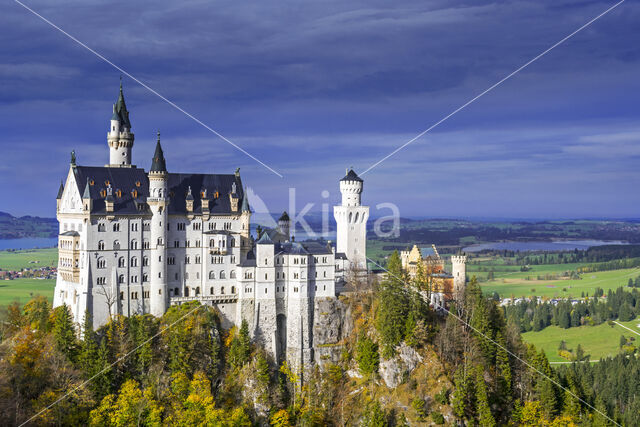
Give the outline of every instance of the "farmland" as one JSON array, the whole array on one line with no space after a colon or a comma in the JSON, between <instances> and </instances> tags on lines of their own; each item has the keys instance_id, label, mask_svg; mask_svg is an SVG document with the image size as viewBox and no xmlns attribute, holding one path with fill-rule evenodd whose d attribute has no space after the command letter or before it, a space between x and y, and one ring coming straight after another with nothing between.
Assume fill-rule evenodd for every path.
<instances>
[{"instance_id":1,"label":"farmland","mask_svg":"<svg viewBox=\"0 0 640 427\"><path fill-rule=\"evenodd\" d=\"M0 280L0 308L17 300L21 305L28 301L31 297L38 295L46 296L52 302L55 283L55 279L42 279L30 277L28 278L18 278L11 280ZM57 248L51 248L49 249L39 249L15 251L0 251L0 270L7 271L20 271L23 269L38 269L44 267L55 267L57 264Z\"/></svg>"},{"instance_id":2,"label":"farmland","mask_svg":"<svg viewBox=\"0 0 640 427\"><path fill-rule=\"evenodd\" d=\"M39 295L46 296L52 303L55 283L54 279L34 279L26 278L24 279L6 280L0 281L0 307L6 306L17 300L21 305L25 303L34 296Z\"/></svg>"},{"instance_id":3,"label":"farmland","mask_svg":"<svg viewBox=\"0 0 640 427\"><path fill-rule=\"evenodd\" d=\"M579 343L582 347L585 355L590 355L590 360L597 360L603 357L614 356L619 352L620 335L623 335L628 338L635 337L635 342L640 342L640 337L616 324L612 326L606 323L595 326L582 326L565 329L555 326L549 326L541 331L522 333L523 341L533 344L539 349L543 349L550 362L567 362L567 360L559 356L557 351L561 341L564 340L568 349L575 351ZM628 322L620 322L625 326L640 333L640 320L636 319Z\"/></svg>"}]
</instances>

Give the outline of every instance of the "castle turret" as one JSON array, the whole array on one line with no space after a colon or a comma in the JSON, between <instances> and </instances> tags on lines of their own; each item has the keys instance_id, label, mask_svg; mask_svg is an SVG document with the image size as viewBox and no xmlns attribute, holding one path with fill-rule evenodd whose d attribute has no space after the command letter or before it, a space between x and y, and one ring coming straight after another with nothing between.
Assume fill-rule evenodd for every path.
<instances>
[{"instance_id":1,"label":"castle turret","mask_svg":"<svg viewBox=\"0 0 640 427\"><path fill-rule=\"evenodd\" d=\"M467 257L464 255L456 255L451 257L454 291L454 295L461 295L464 291L466 284L466 263Z\"/></svg>"},{"instance_id":2,"label":"castle turret","mask_svg":"<svg viewBox=\"0 0 640 427\"><path fill-rule=\"evenodd\" d=\"M149 175L149 195L147 202L152 212L151 231L151 238L150 242L152 254L151 258L150 303L151 314L158 317L164 314L169 303L167 283L166 258L166 239L167 207L169 203L168 192L168 174L166 168L166 164L160 142L160 135L158 131L158 139Z\"/></svg>"},{"instance_id":3,"label":"castle turret","mask_svg":"<svg viewBox=\"0 0 640 427\"><path fill-rule=\"evenodd\" d=\"M242 230L242 234L244 246L248 247L249 243L248 241L250 234L250 225L251 209L249 205L247 189L246 191L246 187L243 191L243 196L241 208Z\"/></svg>"},{"instance_id":4,"label":"castle turret","mask_svg":"<svg viewBox=\"0 0 640 427\"><path fill-rule=\"evenodd\" d=\"M334 215L337 225L337 251L345 254L350 263L351 269L362 270L366 270L366 227L369 214L369 206L361 206L361 195L363 188L363 180L351 169L347 171L345 178L340 179L340 190L342 194L342 205L334 207Z\"/></svg>"},{"instance_id":5,"label":"castle turret","mask_svg":"<svg viewBox=\"0 0 640 427\"><path fill-rule=\"evenodd\" d=\"M131 131L131 125L123 94L122 83L121 81L119 96L116 103L113 106L113 113L110 122L110 126L108 134L108 141L110 158L108 167L131 167L132 158L131 154L134 141L134 135Z\"/></svg>"},{"instance_id":6,"label":"castle turret","mask_svg":"<svg viewBox=\"0 0 640 427\"><path fill-rule=\"evenodd\" d=\"M278 228L281 234L283 234L286 238L286 240L289 240L291 236L290 231L290 227L291 223L290 218L285 210L278 220Z\"/></svg>"}]
</instances>

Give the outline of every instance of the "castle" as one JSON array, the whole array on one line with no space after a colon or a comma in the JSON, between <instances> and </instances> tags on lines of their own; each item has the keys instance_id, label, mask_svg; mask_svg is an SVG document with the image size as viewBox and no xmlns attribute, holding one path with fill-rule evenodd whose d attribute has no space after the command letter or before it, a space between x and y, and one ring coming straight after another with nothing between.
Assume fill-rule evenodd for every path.
<instances>
[{"instance_id":1,"label":"castle","mask_svg":"<svg viewBox=\"0 0 640 427\"><path fill-rule=\"evenodd\" d=\"M400 255L403 269L413 278L418 274L419 269L422 268L429 287L429 294L430 304L436 308L445 306L447 302L463 291L466 283L466 256L462 255L455 255L451 257L452 270L451 274L445 271L444 261L439 254L435 245L430 248L419 248L415 244L411 250L401 251Z\"/></svg>"},{"instance_id":2,"label":"castle","mask_svg":"<svg viewBox=\"0 0 640 427\"><path fill-rule=\"evenodd\" d=\"M244 319L248 322L253 339L262 344L276 360L286 360L299 368L315 362L313 324L321 300L335 300L343 285L348 271L366 269L366 230L369 208L361 205L362 179L351 169L339 183L343 202L333 210L338 230L336 248L314 242L297 242L291 237L290 220L286 212L280 218L276 229L263 231L255 240L250 233L251 211L239 171L229 174L190 174L169 172L158 135L155 151L148 172L132 164L134 136L121 85L107 134L110 163L102 167L78 165L73 151L68 174L57 195L57 218L59 222L59 265L54 297L54 306L65 304L70 308L76 322L82 322L86 311L92 316L94 329L104 324L114 315L150 314L161 317L170 305L194 301L219 309L223 326L239 325Z\"/></svg>"}]
</instances>

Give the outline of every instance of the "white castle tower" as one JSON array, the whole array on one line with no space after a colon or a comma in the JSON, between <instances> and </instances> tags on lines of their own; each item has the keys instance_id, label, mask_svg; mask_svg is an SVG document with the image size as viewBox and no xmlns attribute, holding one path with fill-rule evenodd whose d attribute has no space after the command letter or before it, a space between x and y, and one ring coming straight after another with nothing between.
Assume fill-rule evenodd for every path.
<instances>
[{"instance_id":1,"label":"white castle tower","mask_svg":"<svg viewBox=\"0 0 640 427\"><path fill-rule=\"evenodd\" d=\"M167 240L166 236L167 224L168 188L168 174L166 168L166 164L160 142L160 135L158 131L158 139L149 175L149 195L147 202L152 212L150 245L151 249L150 312L157 317L162 316L165 312L169 302L167 284L166 250Z\"/></svg>"},{"instance_id":2,"label":"white castle tower","mask_svg":"<svg viewBox=\"0 0 640 427\"><path fill-rule=\"evenodd\" d=\"M361 206L361 195L363 188L363 181L352 169L348 169L345 177L340 180L340 190L342 194L342 205L334 207L334 215L337 225L337 234L336 251L339 253L344 253L353 268L360 270L366 269L366 227L369 214L369 206Z\"/></svg>"},{"instance_id":3,"label":"white castle tower","mask_svg":"<svg viewBox=\"0 0 640 427\"><path fill-rule=\"evenodd\" d=\"M454 295L458 295L464 291L466 283L466 263L467 257L464 255L457 255L451 257L454 292Z\"/></svg>"},{"instance_id":4,"label":"white castle tower","mask_svg":"<svg viewBox=\"0 0 640 427\"><path fill-rule=\"evenodd\" d=\"M108 134L108 141L110 158L108 167L131 167L131 162L132 158L131 154L134 141L134 135L131 131L131 124L129 120L129 113L127 110L123 95L122 82L120 84L120 92L117 101L113 106L113 114L110 123L110 128Z\"/></svg>"}]
</instances>

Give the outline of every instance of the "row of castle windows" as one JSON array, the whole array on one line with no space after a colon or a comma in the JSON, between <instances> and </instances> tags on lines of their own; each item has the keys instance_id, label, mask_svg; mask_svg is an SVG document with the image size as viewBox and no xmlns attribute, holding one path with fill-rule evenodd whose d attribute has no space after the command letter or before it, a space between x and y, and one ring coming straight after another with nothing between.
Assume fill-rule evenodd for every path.
<instances>
[{"instance_id":1,"label":"row of castle windows","mask_svg":"<svg viewBox=\"0 0 640 427\"><path fill-rule=\"evenodd\" d=\"M177 223L175 228L179 231L186 231L186 223ZM98 224L97 228L99 232L106 232L106 224L102 222ZM120 222L115 222L112 226L112 232L120 232ZM202 224L198 222L194 222L192 225L192 229L196 231L201 230ZM232 230L232 222L223 222L223 230ZM150 222L146 221L143 224L143 231L150 231ZM131 223L131 231L138 231L138 223ZM209 230L216 230L217 226L215 222L211 222L209 225ZM78 231L82 231L82 226L80 223L78 226ZM167 230L171 230L170 224L171 223L167 223ZM64 231L68 230L67 224L64 224Z\"/></svg>"},{"instance_id":2,"label":"row of castle windows","mask_svg":"<svg viewBox=\"0 0 640 427\"><path fill-rule=\"evenodd\" d=\"M181 222L176 224L176 229L179 231L186 231L186 223ZM202 229L202 223L198 222L192 222L192 229L197 231ZM225 222L221 225L223 225L223 230L231 230L232 226L232 222ZM217 229L217 224L214 222L210 222L208 227L210 231ZM170 224L167 224L167 230L170 230Z\"/></svg>"},{"instance_id":3,"label":"row of castle windows","mask_svg":"<svg viewBox=\"0 0 640 427\"><path fill-rule=\"evenodd\" d=\"M74 249L73 241L69 240L60 240L59 245L59 249L76 250L80 249L79 248L79 242L76 241L75 247Z\"/></svg>"},{"instance_id":4,"label":"row of castle windows","mask_svg":"<svg viewBox=\"0 0 640 427\"><path fill-rule=\"evenodd\" d=\"M59 266L62 267L67 267L67 268L71 267L78 268L79 263L77 258L75 260L71 258L61 257L59 260Z\"/></svg>"}]
</instances>

